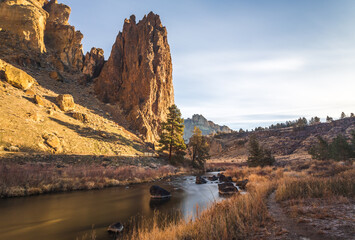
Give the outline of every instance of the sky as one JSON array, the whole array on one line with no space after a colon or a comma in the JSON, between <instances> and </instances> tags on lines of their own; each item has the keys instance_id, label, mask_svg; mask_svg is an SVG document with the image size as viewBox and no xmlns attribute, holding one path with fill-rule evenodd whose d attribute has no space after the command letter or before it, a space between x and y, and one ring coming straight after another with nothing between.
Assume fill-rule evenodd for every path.
<instances>
[{"instance_id":1,"label":"sky","mask_svg":"<svg viewBox=\"0 0 355 240\"><path fill-rule=\"evenodd\" d=\"M160 15L163 24L167 28L173 63L173 78L175 94L175 102L186 119L194 114L201 114L218 124L226 125L234 129L249 129L303 117L310 118L316 115L323 120L329 115L335 119L339 118L342 111L349 115L355 110L355 0L239 0L181 0L177 1L157 0L100 0L61 0L72 8L70 23L84 34L83 45L85 53L93 47L104 48L106 60L118 33L122 29L124 20L134 13L138 21L151 11Z\"/></svg>"}]
</instances>

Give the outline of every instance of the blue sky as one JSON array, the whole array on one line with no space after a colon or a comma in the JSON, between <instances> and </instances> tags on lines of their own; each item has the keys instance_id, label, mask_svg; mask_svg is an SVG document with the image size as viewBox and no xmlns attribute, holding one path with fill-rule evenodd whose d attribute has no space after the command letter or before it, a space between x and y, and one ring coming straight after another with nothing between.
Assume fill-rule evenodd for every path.
<instances>
[{"instance_id":1,"label":"blue sky","mask_svg":"<svg viewBox=\"0 0 355 240\"><path fill-rule=\"evenodd\" d=\"M138 20L151 11L159 14L168 31L168 40L172 51L175 100L184 117L190 117L195 113L203 114L207 118L219 124L226 124L234 129L245 128L252 128L295 119L302 116L309 118L316 115L323 119L328 115L338 119L342 110L348 114L355 111L355 0L249 0L183 0L177 1L155 0L146 1L142 0L123 1L119 0L78 0L74 1L65 0L59 1L68 5L73 9L69 22L84 34L84 51L89 51L92 46L103 48L107 59L118 32L122 29L124 19L135 13Z\"/></svg>"}]
</instances>

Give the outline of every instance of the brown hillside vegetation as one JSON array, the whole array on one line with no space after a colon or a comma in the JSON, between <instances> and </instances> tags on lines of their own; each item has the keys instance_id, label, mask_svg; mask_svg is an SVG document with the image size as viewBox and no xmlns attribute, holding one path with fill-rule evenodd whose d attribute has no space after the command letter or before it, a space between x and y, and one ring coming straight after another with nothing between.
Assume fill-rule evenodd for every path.
<instances>
[{"instance_id":1,"label":"brown hillside vegetation","mask_svg":"<svg viewBox=\"0 0 355 240\"><path fill-rule=\"evenodd\" d=\"M290 127L281 129L257 131L256 132L240 133L235 132L228 134L220 134L211 138L211 148L210 152L211 158L208 162L245 162L248 156L248 141L250 136L254 135L261 145L270 150L275 156L277 161L298 160L308 159L311 157L308 153L309 148L315 143L317 142L317 136L321 136L328 140L334 139L337 135L342 134L349 137L352 130L355 130L355 118L345 118L329 123L323 123L312 125L299 129Z\"/></svg>"}]
</instances>

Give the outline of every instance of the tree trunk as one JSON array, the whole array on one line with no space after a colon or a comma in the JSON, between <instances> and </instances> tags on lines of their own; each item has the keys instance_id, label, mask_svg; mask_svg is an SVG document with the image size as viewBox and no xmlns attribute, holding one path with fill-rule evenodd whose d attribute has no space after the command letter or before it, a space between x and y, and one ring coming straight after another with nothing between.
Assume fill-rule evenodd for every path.
<instances>
[{"instance_id":1,"label":"tree trunk","mask_svg":"<svg viewBox=\"0 0 355 240\"><path fill-rule=\"evenodd\" d=\"M172 147L174 146L172 146L174 130L174 126L172 123L171 131L170 142L169 157L169 161L171 164L172 154Z\"/></svg>"}]
</instances>

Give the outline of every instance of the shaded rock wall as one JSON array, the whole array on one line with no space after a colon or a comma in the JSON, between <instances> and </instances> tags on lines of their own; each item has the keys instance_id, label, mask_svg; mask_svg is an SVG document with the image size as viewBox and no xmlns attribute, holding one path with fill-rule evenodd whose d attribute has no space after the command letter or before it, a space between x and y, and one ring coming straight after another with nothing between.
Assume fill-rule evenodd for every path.
<instances>
[{"instance_id":1,"label":"shaded rock wall","mask_svg":"<svg viewBox=\"0 0 355 240\"><path fill-rule=\"evenodd\" d=\"M146 141L153 142L158 139L160 122L166 119L168 107L174 103L174 95L172 77L172 65L170 49L167 39L167 30L162 24L159 16L151 12L136 24L135 16L131 16L130 19L126 19L123 27L123 31L119 33L113 46L110 58L104 67L99 77L95 83L95 91L99 99L108 103L118 103L124 112L131 128L142 134Z\"/></svg>"},{"instance_id":2,"label":"shaded rock wall","mask_svg":"<svg viewBox=\"0 0 355 240\"><path fill-rule=\"evenodd\" d=\"M85 55L84 64L82 72L86 75L88 81L99 76L103 67L105 62L103 49L97 48L92 48L90 52L89 52Z\"/></svg>"}]
</instances>

